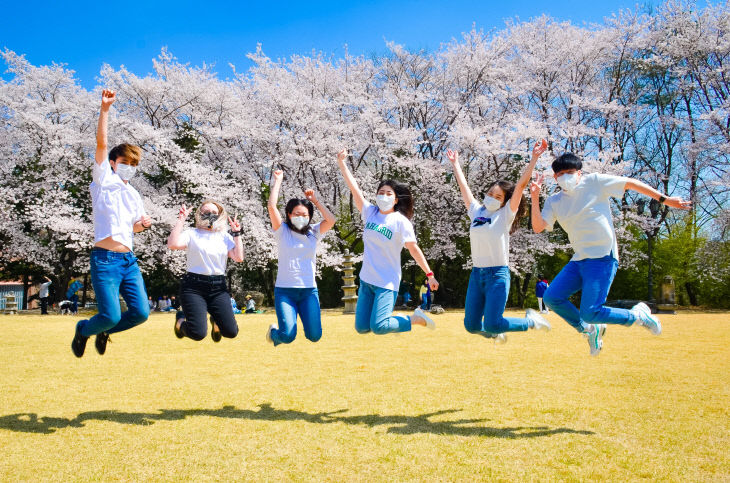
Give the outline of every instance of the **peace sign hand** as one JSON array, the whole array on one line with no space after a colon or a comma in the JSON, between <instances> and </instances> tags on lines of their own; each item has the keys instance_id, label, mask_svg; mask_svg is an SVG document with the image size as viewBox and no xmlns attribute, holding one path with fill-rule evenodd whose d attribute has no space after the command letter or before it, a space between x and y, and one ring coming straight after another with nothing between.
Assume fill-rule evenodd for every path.
<instances>
[{"instance_id":1,"label":"peace sign hand","mask_svg":"<svg viewBox=\"0 0 730 483\"><path fill-rule=\"evenodd\" d=\"M542 173L537 173L535 179L531 182L529 187L531 196L535 197L539 195L546 176Z\"/></svg>"},{"instance_id":2,"label":"peace sign hand","mask_svg":"<svg viewBox=\"0 0 730 483\"><path fill-rule=\"evenodd\" d=\"M239 222L237 220L237 215L232 218L228 216L229 227L230 225L231 230L235 232L239 232L241 230L241 226Z\"/></svg>"},{"instance_id":3,"label":"peace sign hand","mask_svg":"<svg viewBox=\"0 0 730 483\"><path fill-rule=\"evenodd\" d=\"M191 208L187 208L185 204L182 204L180 210L179 209L178 219L181 220L185 220L189 215L192 209Z\"/></svg>"}]
</instances>

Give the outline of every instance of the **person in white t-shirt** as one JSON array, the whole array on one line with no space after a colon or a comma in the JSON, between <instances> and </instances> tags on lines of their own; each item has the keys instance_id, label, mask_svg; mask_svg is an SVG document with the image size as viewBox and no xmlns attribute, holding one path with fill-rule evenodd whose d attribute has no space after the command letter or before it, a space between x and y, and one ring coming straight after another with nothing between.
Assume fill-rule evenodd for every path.
<instances>
[{"instance_id":1,"label":"person in white t-shirt","mask_svg":"<svg viewBox=\"0 0 730 483\"><path fill-rule=\"evenodd\" d=\"M554 177L562 191L548 197L540 213L539 197L544 176L540 175L529 185L532 201L531 216L533 229L537 233L547 230L552 231L556 220L567 233L574 252L573 257L554 279L543 295L543 302L588 339L591 355L595 356L600 353L607 324L616 324L630 326L635 323L646 328L654 335L660 335L662 328L658 318L652 315L649 307L642 302L629 309L613 308L604 305L618 266L618 246L611 213L610 198L623 196L625 190L630 189L650 197L673 208L689 209L692 204L677 197L666 197L643 182L631 178L595 173L582 175L582 159L571 153L565 153L554 160L552 166ZM570 302L568 297L581 290L580 310Z\"/></svg>"},{"instance_id":2,"label":"person in white t-shirt","mask_svg":"<svg viewBox=\"0 0 730 483\"><path fill-rule=\"evenodd\" d=\"M318 199L312 189L305 190L305 199L293 198L288 201L285 208L285 218L283 222L277 206L278 197L283 178L283 171L277 170L273 172L273 181L268 202L268 210L278 249L278 269L274 292L278 325L272 324L266 334L266 339L274 345L291 343L295 339L297 314L301 320L306 339L316 343L322 336L320 304L315 277L316 268L316 251L318 242L335 223L335 216ZM321 223L311 224L315 205L325 219Z\"/></svg>"},{"instance_id":3,"label":"person in white t-shirt","mask_svg":"<svg viewBox=\"0 0 730 483\"><path fill-rule=\"evenodd\" d=\"M108 151L107 135L108 113L116 98L114 91L103 89L99 120L97 125L95 160L90 188L92 201L94 232L94 246L90 255L90 267L91 279L97 302L98 313L90 319L78 321L74 338L71 345L74 355L82 358L89 337L96 334L95 345L99 354L105 354L109 334L129 329L147 320L149 313L146 289L133 249L133 235L152 226L152 219L145 212L141 196L128 182L134 175L141 157L141 150L137 145L121 144ZM125 300L128 310L121 314L119 295Z\"/></svg>"},{"instance_id":4,"label":"person in white t-shirt","mask_svg":"<svg viewBox=\"0 0 730 483\"><path fill-rule=\"evenodd\" d=\"M457 152L449 150L446 155L450 161L470 219L470 235L472 262L473 267L470 276L466 294L464 326L468 332L492 338L501 343L507 342L505 333L535 329L549 331L551 327L548 322L533 309L527 309L525 318L503 317L510 286L509 253L510 234L518 225L519 219L527 214L523 193L529 182L534 168L540 156L547 148L547 143L544 139L534 145L531 159L517 183L502 179L495 181L488 189L481 204L475 199L468 185L460 165Z\"/></svg>"},{"instance_id":5,"label":"person in white t-shirt","mask_svg":"<svg viewBox=\"0 0 730 483\"><path fill-rule=\"evenodd\" d=\"M401 279L401 251L405 245L413 258L426 275L432 290L437 290L439 285L432 272L425 257L417 244L413 226L410 220L413 214L413 201L410 190L407 186L394 180L381 181L376 191L376 206L367 201L345 162L348 156L347 150L342 150L337 157L337 162L364 224L363 237L364 250L362 266L359 274L360 284L356 309L355 326L358 333L369 333L380 334L409 331L412 324L435 328L435 324L419 306L411 316L392 316Z\"/></svg>"},{"instance_id":6,"label":"person in white t-shirt","mask_svg":"<svg viewBox=\"0 0 730 483\"><path fill-rule=\"evenodd\" d=\"M206 199L195 212L195 228L184 229L186 220L191 210L184 205L180 209L177 222L167 240L167 247L172 250L187 250L187 273L182 277L180 295L181 311L177 311L174 329L175 335L179 338L187 337L197 341L204 339L207 334L207 312L211 315L211 338L218 343L222 337L233 338L238 334L238 327L232 308L225 275L228 257L237 262L243 261L244 253L241 237L241 227L236 218L229 217L220 203ZM225 230L229 225L231 230L230 234Z\"/></svg>"}]
</instances>

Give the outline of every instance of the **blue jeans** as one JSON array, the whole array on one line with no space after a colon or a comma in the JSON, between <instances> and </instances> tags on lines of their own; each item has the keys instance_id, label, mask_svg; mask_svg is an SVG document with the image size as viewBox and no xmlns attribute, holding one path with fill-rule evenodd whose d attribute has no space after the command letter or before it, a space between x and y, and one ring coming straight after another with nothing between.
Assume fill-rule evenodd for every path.
<instances>
[{"instance_id":1,"label":"blue jeans","mask_svg":"<svg viewBox=\"0 0 730 483\"><path fill-rule=\"evenodd\" d=\"M409 316L391 316L397 297L397 291L375 286L366 282L360 281L360 285L356 309L355 326L356 331L362 334L370 332L377 334L384 334L394 332L403 332L411 330L411 322Z\"/></svg>"},{"instance_id":2,"label":"blue jeans","mask_svg":"<svg viewBox=\"0 0 730 483\"><path fill-rule=\"evenodd\" d=\"M102 249L93 248L90 255L91 279L97 301L98 313L89 320L79 322L82 336L91 336L102 332L113 333L127 330L147 320L149 313L149 308L145 286L136 258L132 252L120 253ZM119 301L119 294L125 300L128 310L122 314Z\"/></svg>"},{"instance_id":3,"label":"blue jeans","mask_svg":"<svg viewBox=\"0 0 730 483\"><path fill-rule=\"evenodd\" d=\"M496 266L494 267L474 267L471 272L466 295L464 326L468 332L485 336L490 338L497 334L505 332L524 331L528 330L528 320L524 318L503 317L510 286L510 274L508 266Z\"/></svg>"},{"instance_id":4,"label":"blue jeans","mask_svg":"<svg viewBox=\"0 0 730 483\"><path fill-rule=\"evenodd\" d=\"M295 339L297 332L297 314L300 317L306 338L313 342L317 342L322 337L321 316L320 305L317 288L295 288L275 287L274 293L275 297L275 306L279 328L271 331L271 337L275 345L291 343Z\"/></svg>"},{"instance_id":5,"label":"blue jeans","mask_svg":"<svg viewBox=\"0 0 730 483\"><path fill-rule=\"evenodd\" d=\"M618 262L611 254L601 258L570 261L559 273L544 293L543 302L565 320L579 332L586 332L589 324L619 324L629 326L633 324L636 318L629 310L604 306L612 282L617 270ZM569 297L578 291L582 291L581 296L580 311L569 301Z\"/></svg>"}]
</instances>

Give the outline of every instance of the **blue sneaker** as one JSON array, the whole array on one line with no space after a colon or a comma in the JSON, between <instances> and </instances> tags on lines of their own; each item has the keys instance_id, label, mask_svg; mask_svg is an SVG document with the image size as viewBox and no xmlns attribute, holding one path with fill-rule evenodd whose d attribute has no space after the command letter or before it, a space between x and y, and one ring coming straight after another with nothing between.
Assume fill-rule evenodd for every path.
<instances>
[{"instance_id":1,"label":"blue sneaker","mask_svg":"<svg viewBox=\"0 0 730 483\"><path fill-rule=\"evenodd\" d=\"M637 318L635 323L649 330L654 335L660 335L662 331L662 327L658 318L651 314L651 310L645 303L641 302L632 307L631 311Z\"/></svg>"},{"instance_id":2,"label":"blue sneaker","mask_svg":"<svg viewBox=\"0 0 730 483\"><path fill-rule=\"evenodd\" d=\"M598 356L601 352L603 343L602 339L605 334L606 330L606 324L589 325L589 327L593 329L588 331L584 333L584 336L587 337L590 349L590 356Z\"/></svg>"}]
</instances>

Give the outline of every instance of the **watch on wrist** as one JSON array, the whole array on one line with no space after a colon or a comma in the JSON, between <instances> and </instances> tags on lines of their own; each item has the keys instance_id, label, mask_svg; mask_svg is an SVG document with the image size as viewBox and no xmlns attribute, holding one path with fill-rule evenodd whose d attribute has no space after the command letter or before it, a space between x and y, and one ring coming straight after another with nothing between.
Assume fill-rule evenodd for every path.
<instances>
[{"instance_id":1,"label":"watch on wrist","mask_svg":"<svg viewBox=\"0 0 730 483\"><path fill-rule=\"evenodd\" d=\"M658 200L659 202L663 204L666 200L667 199L664 195L660 195L659 199Z\"/></svg>"},{"instance_id":2,"label":"watch on wrist","mask_svg":"<svg viewBox=\"0 0 730 483\"><path fill-rule=\"evenodd\" d=\"M231 229L230 233L232 237L239 237L242 233L242 231L241 230L237 231L232 231Z\"/></svg>"}]
</instances>

